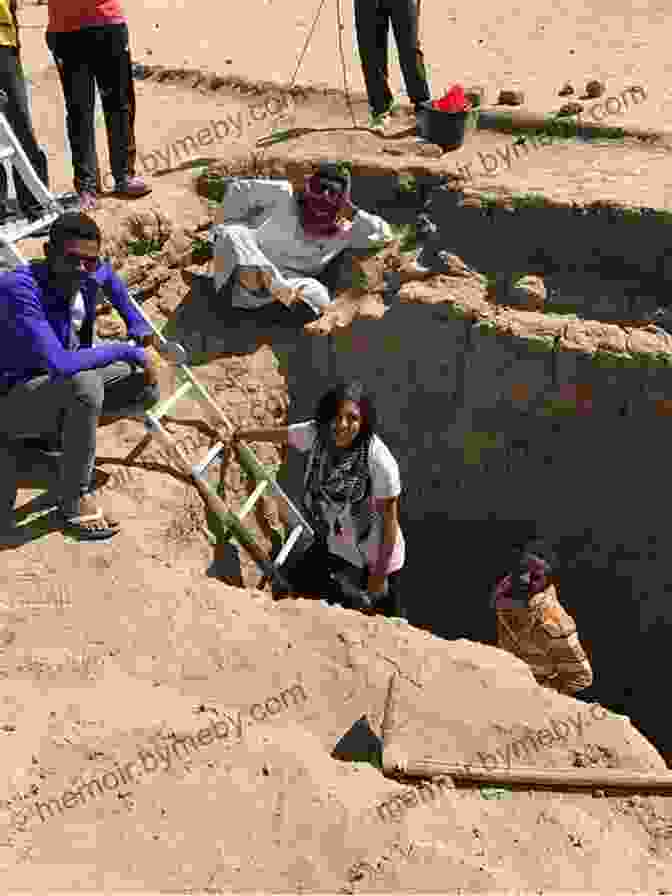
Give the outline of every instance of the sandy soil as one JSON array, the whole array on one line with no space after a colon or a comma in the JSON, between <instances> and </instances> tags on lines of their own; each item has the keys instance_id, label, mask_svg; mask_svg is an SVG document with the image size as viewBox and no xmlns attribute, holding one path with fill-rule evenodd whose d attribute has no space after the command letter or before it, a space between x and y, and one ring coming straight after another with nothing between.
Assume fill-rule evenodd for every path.
<instances>
[{"instance_id":1,"label":"sandy soil","mask_svg":"<svg viewBox=\"0 0 672 896\"><path fill-rule=\"evenodd\" d=\"M636 110L634 118L657 128L672 122L670 101L664 5L651 3L635 6L600 2L559 5L548 0L537 4L507 7L497 10L475 4L446 5L438 0L423 0L421 24L422 42L435 96L453 82L483 84L489 102L495 102L500 89L523 89L528 107L545 112L558 106L557 91L569 80L579 94L592 78L607 82L609 96L618 96L621 90L633 84L651 87L651 100ZM253 0L224 15L216 28L203 27L212 21L212 4L205 0L196 0L189 4L149 0L128 10L134 55L138 62L207 69L212 72L287 83L291 79L320 4L297 0L290 9L278 0ZM297 76L297 83L323 83L339 89L343 84L337 33L336 3L326 3ZM25 40L28 57L37 69L50 61L41 35L47 15L44 7L26 5L21 18L27 27ZM356 92L364 88L356 45L352 3L342 3L342 38L348 85ZM393 54L391 70L392 87L401 90L402 84L397 58Z\"/></svg>"},{"instance_id":2,"label":"sandy soil","mask_svg":"<svg viewBox=\"0 0 672 896\"><path fill-rule=\"evenodd\" d=\"M207 521L201 500L153 445L130 467L123 460L144 434L141 425L127 420L100 430L98 464L101 500L123 520L123 532L107 544L80 545L62 537L50 513L54 466L23 457L17 533L0 541L0 616L12 641L0 648L2 779L0 795L0 866L2 889L176 890L195 889L356 892L469 889L672 889L672 813L669 799L459 789L391 816L378 808L410 788L382 777L377 754L382 707L390 673L400 669L405 679L399 739L407 753L476 764L486 755L505 759L527 734L576 718L568 733L518 758L531 765L664 770L663 760L625 719L537 687L524 665L492 647L463 641L442 641L399 620L373 619L303 600L276 603L254 588L260 576L246 556L227 549L214 552L202 530ZM196 229L209 221L207 204L193 192L194 158L187 158L153 177L154 194L132 205L107 198L97 215L113 255L131 282L150 286L147 307L159 322L169 320L192 291L193 277L205 269L177 263ZM306 27L289 24L276 3L246 5L251 31L225 20L213 45L202 44L203 19L193 12L169 17L150 1L132 14L134 42L139 60L207 68L220 72L235 46L234 64L260 78L290 69ZM243 426L287 419L286 374L270 346L260 345L235 355L215 352L198 370L229 415ZM138 142L146 155L194 131L220 113L236 115L247 103L223 90L214 95L148 82L139 85ZM488 49L474 50L479 28L460 13L451 33L451 67L442 78L503 78L504 46L510 54L531 27L520 10L509 12ZM49 148L55 188L69 187L59 90L36 31L24 41L36 71L35 118L40 138ZM539 39L546 81L606 74L607 49L617 30L618 18L591 11L602 50L584 36L585 59L571 63L561 31ZM206 451L211 439L194 404L184 401L170 426L190 457ZM305 77L337 80L332 29L326 18L306 62ZM313 150L379 158L384 141L370 135L313 138ZM127 258L129 229L150 235L158 221L174 235L159 261ZM250 489L236 463L228 456L212 475L234 507ZM438 24L449 11L427 3L426 50L438 59L447 37ZM222 159L250 148L268 123L248 124L240 140L215 146L206 153ZM342 108L326 104L296 109L300 117L348 126ZM252 524L265 546L270 546L276 510L268 503ZM653 69L658 32L650 31L646 48L632 55ZM551 187L571 184L559 151ZM526 86L535 65L526 38L525 67L514 73ZM214 724L218 742L203 737L169 746ZM23 21L44 22L43 8L27 7ZM570 15L556 11L557 28L569 29ZM311 12L299 2L291 15L306 21ZM647 163L654 169L652 150L635 149ZM114 323L103 317L99 332L112 333ZM280 456L258 450L264 462L278 462ZM168 391L174 374L166 368L162 385ZM261 45L262 35L288 35ZM610 148L605 165L620 165Z\"/></svg>"}]
</instances>

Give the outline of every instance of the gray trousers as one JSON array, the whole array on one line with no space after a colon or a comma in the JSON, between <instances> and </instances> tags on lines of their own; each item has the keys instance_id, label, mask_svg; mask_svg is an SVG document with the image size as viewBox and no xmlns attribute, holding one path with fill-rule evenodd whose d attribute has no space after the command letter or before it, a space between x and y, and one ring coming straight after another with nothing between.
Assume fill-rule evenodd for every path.
<instances>
[{"instance_id":1,"label":"gray trousers","mask_svg":"<svg viewBox=\"0 0 672 896\"><path fill-rule=\"evenodd\" d=\"M46 156L38 144L33 128L25 78L18 53L14 47L2 46L0 50L0 88L7 94L8 102L5 114L10 125L36 173L48 188L47 160ZM24 212L33 209L37 204L37 200L25 185L20 174L14 168L16 195L19 205ZM7 181L4 168L0 167L0 186L1 198L6 199Z\"/></svg>"},{"instance_id":2,"label":"gray trousers","mask_svg":"<svg viewBox=\"0 0 672 896\"><path fill-rule=\"evenodd\" d=\"M67 514L76 514L80 497L90 492L96 452L96 431L100 415L120 418L136 414L151 407L159 398L159 387L146 385L142 368L134 368L124 362L117 362L100 369L84 371L54 383L48 375L39 376L13 387L7 394L0 397L0 515L10 515L16 502L17 486L16 458L11 442L26 436L61 434L63 452L60 463L60 505Z\"/></svg>"}]
</instances>

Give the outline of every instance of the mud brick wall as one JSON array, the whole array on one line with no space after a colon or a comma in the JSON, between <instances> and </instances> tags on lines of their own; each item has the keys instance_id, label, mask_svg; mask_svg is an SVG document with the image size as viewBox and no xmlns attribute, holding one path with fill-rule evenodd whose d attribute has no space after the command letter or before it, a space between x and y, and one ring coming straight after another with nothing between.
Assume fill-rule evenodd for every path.
<instances>
[{"instance_id":1,"label":"mud brick wall","mask_svg":"<svg viewBox=\"0 0 672 896\"><path fill-rule=\"evenodd\" d=\"M488 641L494 637L494 621L488 603L493 582L503 573L511 542L533 524L557 552L561 599L576 617L596 670L595 694L635 718L660 746L663 729L672 753L672 728L654 699L663 649L670 637L672 580L666 502L672 423L672 338L662 335L526 312L472 314L447 302L434 307L398 302L378 321L361 320L330 337L335 375L361 377L377 395L383 437L399 461L404 486L402 516L409 551L402 585L410 620L444 636Z\"/></svg>"}]
</instances>

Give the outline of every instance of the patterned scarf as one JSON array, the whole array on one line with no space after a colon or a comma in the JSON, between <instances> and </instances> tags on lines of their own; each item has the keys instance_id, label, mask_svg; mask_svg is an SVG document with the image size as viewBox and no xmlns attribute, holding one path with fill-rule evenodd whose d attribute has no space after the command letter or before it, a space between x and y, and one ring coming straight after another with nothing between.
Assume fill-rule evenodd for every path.
<instances>
[{"instance_id":1,"label":"patterned scarf","mask_svg":"<svg viewBox=\"0 0 672 896\"><path fill-rule=\"evenodd\" d=\"M370 439L366 439L356 448L347 450L334 461L329 448L332 441L328 426L318 427L318 434L308 460L305 479L305 492L304 503L314 521L317 534L324 539L331 533L332 522L334 535L342 534L344 521L350 516L355 526L355 538L358 543L369 534L373 517L370 510L371 479L368 461L369 457Z\"/></svg>"}]
</instances>

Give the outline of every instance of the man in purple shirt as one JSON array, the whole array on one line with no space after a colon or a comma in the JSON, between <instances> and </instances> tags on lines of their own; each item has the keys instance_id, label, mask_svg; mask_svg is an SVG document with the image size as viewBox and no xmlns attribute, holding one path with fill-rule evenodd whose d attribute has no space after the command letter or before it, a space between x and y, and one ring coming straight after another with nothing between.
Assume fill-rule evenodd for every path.
<instances>
[{"instance_id":1,"label":"man in purple shirt","mask_svg":"<svg viewBox=\"0 0 672 896\"><path fill-rule=\"evenodd\" d=\"M12 514L16 496L16 471L14 453L7 442L33 433L59 434L62 441L60 506L65 529L87 539L107 538L119 532L119 523L97 506L91 491L96 449L96 431L100 416L115 418L141 413L159 400L158 375L159 361L154 334L130 304L125 285L108 264L100 261L101 233L95 221L81 213L65 213L52 225L49 243L44 245L46 260L19 267L9 273L0 274L0 442L5 443L0 468L2 479L11 478L9 501L0 506L0 515ZM128 337L138 345L122 342L94 346L95 308L100 288L127 324Z\"/></svg>"}]
</instances>

